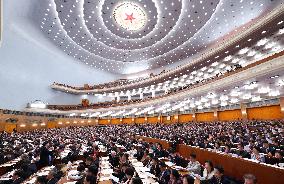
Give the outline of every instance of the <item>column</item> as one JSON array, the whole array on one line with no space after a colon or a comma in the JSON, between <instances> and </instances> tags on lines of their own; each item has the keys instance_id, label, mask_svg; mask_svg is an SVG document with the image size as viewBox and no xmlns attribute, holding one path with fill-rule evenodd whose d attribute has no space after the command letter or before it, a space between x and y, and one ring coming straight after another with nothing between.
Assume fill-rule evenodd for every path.
<instances>
[{"instance_id":1,"label":"column","mask_svg":"<svg viewBox=\"0 0 284 184\"><path fill-rule=\"evenodd\" d=\"M282 115L282 118L284 118L284 97L280 97L280 107Z\"/></svg>"},{"instance_id":2,"label":"column","mask_svg":"<svg viewBox=\"0 0 284 184\"><path fill-rule=\"evenodd\" d=\"M241 103L240 106L241 108L242 120L248 120L247 112L246 105L246 104Z\"/></svg>"},{"instance_id":3,"label":"column","mask_svg":"<svg viewBox=\"0 0 284 184\"><path fill-rule=\"evenodd\" d=\"M132 124L136 123L135 122L134 120L136 119L132 118Z\"/></svg>"},{"instance_id":4,"label":"column","mask_svg":"<svg viewBox=\"0 0 284 184\"><path fill-rule=\"evenodd\" d=\"M128 95L128 101L132 100L131 99L131 95Z\"/></svg>"},{"instance_id":5,"label":"column","mask_svg":"<svg viewBox=\"0 0 284 184\"><path fill-rule=\"evenodd\" d=\"M216 107L214 110L214 121L218 121L218 109Z\"/></svg>"},{"instance_id":6,"label":"column","mask_svg":"<svg viewBox=\"0 0 284 184\"><path fill-rule=\"evenodd\" d=\"M179 122L178 115L174 115L174 123L178 123Z\"/></svg>"},{"instance_id":7,"label":"column","mask_svg":"<svg viewBox=\"0 0 284 184\"><path fill-rule=\"evenodd\" d=\"M193 122L197 122L196 118L196 114L194 109L192 113Z\"/></svg>"},{"instance_id":8,"label":"column","mask_svg":"<svg viewBox=\"0 0 284 184\"><path fill-rule=\"evenodd\" d=\"M143 93L140 93L140 99L143 99Z\"/></svg>"}]
</instances>

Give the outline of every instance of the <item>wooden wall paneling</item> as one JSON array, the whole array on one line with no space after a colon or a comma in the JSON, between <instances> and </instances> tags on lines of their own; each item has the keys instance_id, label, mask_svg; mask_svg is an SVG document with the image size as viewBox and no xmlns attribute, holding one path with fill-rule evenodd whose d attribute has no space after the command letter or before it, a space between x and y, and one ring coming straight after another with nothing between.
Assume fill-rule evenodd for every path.
<instances>
[{"instance_id":1,"label":"wooden wall paneling","mask_svg":"<svg viewBox=\"0 0 284 184\"><path fill-rule=\"evenodd\" d=\"M111 124L115 125L120 124L121 124L120 119L111 119Z\"/></svg>"},{"instance_id":2,"label":"wooden wall paneling","mask_svg":"<svg viewBox=\"0 0 284 184\"><path fill-rule=\"evenodd\" d=\"M56 128L57 124L57 122L55 121L51 121L47 122L47 128L50 128L48 129L52 128Z\"/></svg>"},{"instance_id":3,"label":"wooden wall paneling","mask_svg":"<svg viewBox=\"0 0 284 184\"><path fill-rule=\"evenodd\" d=\"M122 121L123 124L133 124L132 118L123 118Z\"/></svg>"},{"instance_id":4,"label":"wooden wall paneling","mask_svg":"<svg viewBox=\"0 0 284 184\"><path fill-rule=\"evenodd\" d=\"M98 122L99 125L109 125L110 124L110 120L108 119L99 119Z\"/></svg>"},{"instance_id":5,"label":"wooden wall paneling","mask_svg":"<svg viewBox=\"0 0 284 184\"><path fill-rule=\"evenodd\" d=\"M9 133L10 133L14 132L12 131L17 128L17 124L15 123L5 123L5 127L4 130Z\"/></svg>"},{"instance_id":6,"label":"wooden wall paneling","mask_svg":"<svg viewBox=\"0 0 284 184\"><path fill-rule=\"evenodd\" d=\"M192 114L181 114L183 115L179 115L178 120L180 123L185 123L193 121L193 119Z\"/></svg>"},{"instance_id":7,"label":"wooden wall paneling","mask_svg":"<svg viewBox=\"0 0 284 184\"><path fill-rule=\"evenodd\" d=\"M280 105L275 105L271 106L266 106L262 107L250 108L247 109L248 119L251 120L253 119L260 120L279 119L283 118L283 114L282 116Z\"/></svg>"},{"instance_id":8,"label":"wooden wall paneling","mask_svg":"<svg viewBox=\"0 0 284 184\"><path fill-rule=\"evenodd\" d=\"M214 113L212 112L206 112L202 113L196 113L196 121L199 122L205 122L214 121Z\"/></svg>"},{"instance_id":9,"label":"wooden wall paneling","mask_svg":"<svg viewBox=\"0 0 284 184\"><path fill-rule=\"evenodd\" d=\"M235 110L231 110L221 111L218 112L218 120L223 121L239 120L243 119L242 118L241 110L239 109Z\"/></svg>"},{"instance_id":10,"label":"wooden wall paneling","mask_svg":"<svg viewBox=\"0 0 284 184\"><path fill-rule=\"evenodd\" d=\"M150 123L159 123L158 117L148 117L147 122Z\"/></svg>"},{"instance_id":11,"label":"wooden wall paneling","mask_svg":"<svg viewBox=\"0 0 284 184\"><path fill-rule=\"evenodd\" d=\"M240 106L241 108L242 120L247 120L248 119L247 108L246 104L241 103Z\"/></svg>"},{"instance_id":12,"label":"wooden wall paneling","mask_svg":"<svg viewBox=\"0 0 284 184\"><path fill-rule=\"evenodd\" d=\"M138 124L143 124L147 121L145 121L145 117L137 117L139 118L135 118L135 123Z\"/></svg>"}]
</instances>

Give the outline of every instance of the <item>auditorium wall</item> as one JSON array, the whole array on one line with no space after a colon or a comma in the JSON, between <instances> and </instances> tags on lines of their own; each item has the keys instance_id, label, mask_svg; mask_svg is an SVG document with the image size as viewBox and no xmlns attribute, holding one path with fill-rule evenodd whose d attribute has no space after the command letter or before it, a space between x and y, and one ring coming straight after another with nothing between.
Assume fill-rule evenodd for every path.
<instances>
[{"instance_id":1,"label":"auditorium wall","mask_svg":"<svg viewBox=\"0 0 284 184\"><path fill-rule=\"evenodd\" d=\"M133 124L134 120L135 119L129 118L123 118L122 121L123 124Z\"/></svg>"},{"instance_id":2,"label":"auditorium wall","mask_svg":"<svg viewBox=\"0 0 284 184\"><path fill-rule=\"evenodd\" d=\"M135 121L134 122L138 124L142 124L147 122L147 118L146 120L145 117L138 117L140 118L135 118Z\"/></svg>"},{"instance_id":3,"label":"auditorium wall","mask_svg":"<svg viewBox=\"0 0 284 184\"><path fill-rule=\"evenodd\" d=\"M179 115L178 120L180 123L184 123L188 122L193 121L193 117L192 114L182 114L184 115Z\"/></svg>"},{"instance_id":4,"label":"auditorium wall","mask_svg":"<svg viewBox=\"0 0 284 184\"><path fill-rule=\"evenodd\" d=\"M111 119L111 122L110 123L114 125L121 124L122 124L122 120L121 122L119 118L117 119L118 118L114 119Z\"/></svg>"},{"instance_id":5,"label":"auditorium wall","mask_svg":"<svg viewBox=\"0 0 284 184\"><path fill-rule=\"evenodd\" d=\"M110 124L110 120L108 119L99 119L98 122L99 125L109 125Z\"/></svg>"},{"instance_id":6,"label":"auditorium wall","mask_svg":"<svg viewBox=\"0 0 284 184\"><path fill-rule=\"evenodd\" d=\"M160 121L161 120L157 117L148 117L147 120L148 123L159 123Z\"/></svg>"},{"instance_id":7,"label":"auditorium wall","mask_svg":"<svg viewBox=\"0 0 284 184\"><path fill-rule=\"evenodd\" d=\"M237 120L241 120L242 118L241 110L239 109L235 110L219 111L218 114L218 120L223 121Z\"/></svg>"},{"instance_id":8,"label":"auditorium wall","mask_svg":"<svg viewBox=\"0 0 284 184\"><path fill-rule=\"evenodd\" d=\"M131 124L138 123L136 124L151 123L162 123L166 124L173 123L184 123L192 121L203 122L211 122L217 120L224 121L241 120L242 118L241 109L237 109L235 110L231 110L221 111L217 112L217 117L215 117L213 112L197 113L195 114L196 120L193 114L184 114L168 116L152 117L125 118L103 119L90 119L68 118L51 118L40 116L30 116L18 115L0 114L0 131L5 131L11 132L15 127L19 131L25 131L39 129L73 126L102 125L119 124ZM284 118L283 113L279 105L272 105L274 106L269 106L252 108L248 108L247 110L248 120L258 119L256 120L282 119Z\"/></svg>"},{"instance_id":9,"label":"auditorium wall","mask_svg":"<svg viewBox=\"0 0 284 184\"><path fill-rule=\"evenodd\" d=\"M196 116L196 121L201 122L207 122L205 121L210 122L208 121L212 121L216 120L214 118L214 113L212 112L207 112L203 113L197 113Z\"/></svg>"},{"instance_id":10,"label":"auditorium wall","mask_svg":"<svg viewBox=\"0 0 284 184\"><path fill-rule=\"evenodd\" d=\"M272 106L268 106L253 108L249 108L247 109L248 119L250 120L255 119L259 120L260 119L279 119L283 118L283 113L282 115L281 109L279 105L276 105Z\"/></svg>"}]
</instances>

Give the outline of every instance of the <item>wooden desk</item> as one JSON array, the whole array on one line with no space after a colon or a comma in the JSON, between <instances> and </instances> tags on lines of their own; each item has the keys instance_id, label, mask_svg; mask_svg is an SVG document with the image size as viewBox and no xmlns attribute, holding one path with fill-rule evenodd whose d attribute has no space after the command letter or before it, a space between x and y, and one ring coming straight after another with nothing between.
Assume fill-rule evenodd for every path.
<instances>
[{"instance_id":1,"label":"wooden desk","mask_svg":"<svg viewBox=\"0 0 284 184\"><path fill-rule=\"evenodd\" d=\"M202 164L204 164L206 160L211 160L214 165L219 165L223 166L226 175L233 177L241 181L244 175L250 173L256 176L259 184L283 184L284 178L284 169L268 165L258 163L240 158L232 157L232 156L219 153L200 148L190 146L181 144L177 146L177 150L183 157L188 158L191 153L195 153L197 156L197 160ZM163 140L145 137L140 136L136 136L137 139L142 139L147 142L151 142L155 143L157 142L162 144L165 149L169 148L169 144L167 141Z\"/></svg>"},{"instance_id":2,"label":"wooden desk","mask_svg":"<svg viewBox=\"0 0 284 184\"><path fill-rule=\"evenodd\" d=\"M18 157L1 165L0 166L0 175L3 175L10 171L14 168L15 168L18 163L21 159L22 158Z\"/></svg>"},{"instance_id":3,"label":"wooden desk","mask_svg":"<svg viewBox=\"0 0 284 184\"><path fill-rule=\"evenodd\" d=\"M22 183L24 184L31 184L35 183L37 177L40 176L47 176L48 174L55 166L49 166L45 167L41 169L32 175L26 180Z\"/></svg>"},{"instance_id":4,"label":"wooden desk","mask_svg":"<svg viewBox=\"0 0 284 184\"><path fill-rule=\"evenodd\" d=\"M63 184L69 182L73 182L77 180L73 180L68 177L68 172L75 170L77 170L77 166L78 166L80 161L76 161L71 167L71 169L67 170L67 168L62 169L66 171L63 172L65 172L65 176L61 178L58 182L58 184ZM107 180L103 181L99 181L98 184L110 184L113 182L110 180ZM101 174L99 172L98 176L99 174L98 178L100 178Z\"/></svg>"}]
</instances>

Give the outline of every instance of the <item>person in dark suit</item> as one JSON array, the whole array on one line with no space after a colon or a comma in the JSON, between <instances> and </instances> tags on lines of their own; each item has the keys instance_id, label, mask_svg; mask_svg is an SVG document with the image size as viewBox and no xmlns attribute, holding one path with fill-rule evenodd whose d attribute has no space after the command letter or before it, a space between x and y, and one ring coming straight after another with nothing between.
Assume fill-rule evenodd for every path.
<instances>
[{"instance_id":1,"label":"person in dark suit","mask_svg":"<svg viewBox=\"0 0 284 184\"><path fill-rule=\"evenodd\" d=\"M167 184L169 182L170 178L170 170L167 169L167 165L163 162L162 161L159 165L160 167L160 171L161 169L160 175L158 179L159 184Z\"/></svg>"},{"instance_id":2,"label":"person in dark suit","mask_svg":"<svg viewBox=\"0 0 284 184\"><path fill-rule=\"evenodd\" d=\"M47 180L47 184L56 184L58 180L55 176L56 176L57 172L55 170L51 170L47 176L48 177L46 177L48 181Z\"/></svg>"},{"instance_id":3,"label":"person in dark suit","mask_svg":"<svg viewBox=\"0 0 284 184\"><path fill-rule=\"evenodd\" d=\"M152 163L150 167L150 173L154 174L155 176L159 176L161 171L159 165L159 161L157 157L153 157L155 158L152 158Z\"/></svg>"},{"instance_id":4,"label":"person in dark suit","mask_svg":"<svg viewBox=\"0 0 284 184\"><path fill-rule=\"evenodd\" d=\"M40 158L39 163L41 167L44 167L50 165L52 160L52 153L53 152L49 151L49 144L50 143L46 142L44 143L43 144L43 145L40 150Z\"/></svg>"},{"instance_id":5,"label":"person in dark suit","mask_svg":"<svg viewBox=\"0 0 284 184\"><path fill-rule=\"evenodd\" d=\"M45 176L38 176L36 180L36 184L46 184L47 182L47 180Z\"/></svg>"},{"instance_id":6,"label":"person in dark suit","mask_svg":"<svg viewBox=\"0 0 284 184\"><path fill-rule=\"evenodd\" d=\"M111 151L111 153L109 157L110 163L113 167L115 167L119 166L119 155L118 157L115 151Z\"/></svg>"},{"instance_id":7,"label":"person in dark suit","mask_svg":"<svg viewBox=\"0 0 284 184\"><path fill-rule=\"evenodd\" d=\"M273 154L275 153L275 148L269 145L268 141L264 140L266 141L263 141L263 143L262 147L260 151L262 152L260 153L270 154L268 153Z\"/></svg>"},{"instance_id":8,"label":"person in dark suit","mask_svg":"<svg viewBox=\"0 0 284 184\"><path fill-rule=\"evenodd\" d=\"M15 171L12 177L12 181L11 184L20 184L25 180L21 177L22 173L20 171L16 171L16 173Z\"/></svg>"},{"instance_id":9,"label":"person in dark suit","mask_svg":"<svg viewBox=\"0 0 284 184\"><path fill-rule=\"evenodd\" d=\"M184 175L183 174L182 179L183 184L194 184L194 178L192 176L188 175Z\"/></svg>"},{"instance_id":10,"label":"person in dark suit","mask_svg":"<svg viewBox=\"0 0 284 184\"><path fill-rule=\"evenodd\" d=\"M284 163L283 152L279 151L277 151L276 150L275 155L271 161L270 165L271 164L274 165L278 165L279 167L279 163Z\"/></svg>"},{"instance_id":11,"label":"person in dark suit","mask_svg":"<svg viewBox=\"0 0 284 184\"><path fill-rule=\"evenodd\" d=\"M235 153L240 157L245 158L250 158L250 154L246 151L245 152L244 147L242 143L239 143L237 147L237 149Z\"/></svg>"},{"instance_id":12,"label":"person in dark suit","mask_svg":"<svg viewBox=\"0 0 284 184\"><path fill-rule=\"evenodd\" d=\"M117 179L118 177L120 181L126 181L127 179L126 180L125 170L130 167L129 165L125 163L126 164L121 165L121 169L115 170L113 174L113 176L117 177Z\"/></svg>"},{"instance_id":13,"label":"person in dark suit","mask_svg":"<svg viewBox=\"0 0 284 184\"><path fill-rule=\"evenodd\" d=\"M157 148L154 152L154 156L159 158L163 157L167 157L168 155L168 153L163 149L161 144L157 143Z\"/></svg>"},{"instance_id":14,"label":"person in dark suit","mask_svg":"<svg viewBox=\"0 0 284 184\"><path fill-rule=\"evenodd\" d=\"M228 178L228 177L224 175L224 170L222 166L217 166L213 169L215 170L214 176L210 179L208 180L204 180L199 183L203 184L231 184L231 182Z\"/></svg>"},{"instance_id":15,"label":"person in dark suit","mask_svg":"<svg viewBox=\"0 0 284 184\"><path fill-rule=\"evenodd\" d=\"M136 157L139 162L143 157L145 152L144 151L141 146L138 146L137 153L133 156Z\"/></svg>"}]
</instances>

